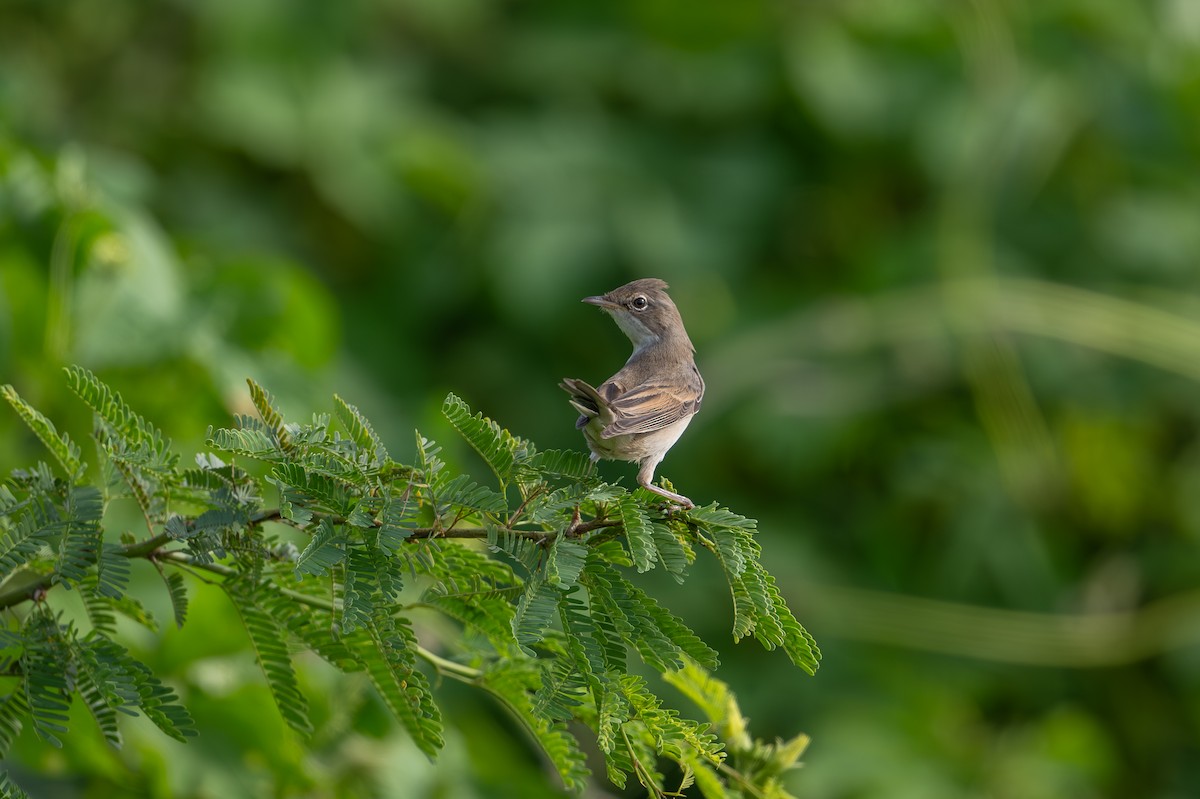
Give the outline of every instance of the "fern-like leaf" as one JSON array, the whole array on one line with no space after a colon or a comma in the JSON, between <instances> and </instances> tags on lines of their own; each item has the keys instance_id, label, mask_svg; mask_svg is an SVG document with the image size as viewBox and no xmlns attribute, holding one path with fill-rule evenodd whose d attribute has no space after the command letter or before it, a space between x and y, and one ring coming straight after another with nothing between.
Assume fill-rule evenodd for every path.
<instances>
[{"instance_id":1,"label":"fern-like leaf","mask_svg":"<svg viewBox=\"0 0 1200 799\"><path fill-rule=\"evenodd\" d=\"M251 400L267 428L273 433L280 448L287 453L292 449L291 435L283 421L282 415L274 406L273 398L266 390L252 379L247 379Z\"/></svg>"},{"instance_id":2,"label":"fern-like leaf","mask_svg":"<svg viewBox=\"0 0 1200 799\"><path fill-rule=\"evenodd\" d=\"M323 575L346 558L345 545L347 540L327 518L323 518L306 546L297 559L295 566L297 575L306 574L317 576Z\"/></svg>"},{"instance_id":3,"label":"fern-like leaf","mask_svg":"<svg viewBox=\"0 0 1200 799\"><path fill-rule=\"evenodd\" d=\"M98 563L101 546L100 520L103 514L103 499L98 489L93 486L79 486L71 490L67 507L67 524L59 545L57 572L60 579L69 586L76 585L85 579L91 567Z\"/></svg>"},{"instance_id":4,"label":"fern-like leaf","mask_svg":"<svg viewBox=\"0 0 1200 799\"><path fill-rule=\"evenodd\" d=\"M639 572L645 572L653 568L657 557L653 528L646 514L631 494L627 494L618 499L617 510L623 526L634 564Z\"/></svg>"},{"instance_id":5,"label":"fern-like leaf","mask_svg":"<svg viewBox=\"0 0 1200 799\"><path fill-rule=\"evenodd\" d=\"M533 706L532 693L543 679L537 670L530 666L530 661L518 660L504 660L493 665L484 675L481 685L491 693L521 721L527 731L545 753L568 791L579 793L586 787L590 772L586 764L586 758L576 739L567 728L566 723L552 718Z\"/></svg>"},{"instance_id":6,"label":"fern-like leaf","mask_svg":"<svg viewBox=\"0 0 1200 799\"><path fill-rule=\"evenodd\" d=\"M50 539L63 525L56 519L40 525L34 513L28 512L19 517L15 524L0 533L0 575L10 575L19 567L29 562L48 544Z\"/></svg>"},{"instance_id":7,"label":"fern-like leaf","mask_svg":"<svg viewBox=\"0 0 1200 799\"><path fill-rule=\"evenodd\" d=\"M128 584L130 573L130 560L124 553L121 546L110 543L102 543L98 565L96 590L103 596L113 599L118 599L124 596Z\"/></svg>"},{"instance_id":8,"label":"fern-like leaf","mask_svg":"<svg viewBox=\"0 0 1200 799\"><path fill-rule=\"evenodd\" d=\"M649 742L659 754L665 755L678 762L682 760L690 753L697 753L714 765L724 760L723 745L709 730L709 724L680 718L676 710L663 708L660 699L648 690L645 680L637 675L627 674L619 678L621 693L629 703L633 717L643 725L648 735Z\"/></svg>"},{"instance_id":9,"label":"fern-like leaf","mask_svg":"<svg viewBox=\"0 0 1200 799\"><path fill-rule=\"evenodd\" d=\"M222 428L209 428L206 435L207 445L216 449L270 463L278 462L284 459L285 455L274 435L260 425L240 429Z\"/></svg>"},{"instance_id":10,"label":"fern-like leaf","mask_svg":"<svg viewBox=\"0 0 1200 799\"><path fill-rule=\"evenodd\" d=\"M288 652L283 631L273 617L256 602L257 587L248 580L226 580L223 586L241 617L255 651L257 660L266 678L268 686L284 720L295 730L305 736L311 733L307 702L300 690ZM292 612L303 612L297 609Z\"/></svg>"},{"instance_id":11,"label":"fern-like leaf","mask_svg":"<svg viewBox=\"0 0 1200 799\"><path fill-rule=\"evenodd\" d=\"M175 571L161 573L167 588L172 607L173 617L177 627L182 628L186 620L189 600L185 583L181 574Z\"/></svg>"},{"instance_id":12,"label":"fern-like leaf","mask_svg":"<svg viewBox=\"0 0 1200 799\"><path fill-rule=\"evenodd\" d=\"M560 593L557 587L548 582L538 573L526 583L525 590L517 604L512 623L514 636L519 644L525 649L541 640L549 628L552 619L556 615Z\"/></svg>"},{"instance_id":13,"label":"fern-like leaf","mask_svg":"<svg viewBox=\"0 0 1200 799\"><path fill-rule=\"evenodd\" d=\"M187 738L196 736L194 722L186 709L178 702L178 697L172 689L165 685L143 664L129 657L125 651L117 648L126 658L124 666L133 679L137 690L139 707L149 720L163 732L177 741L185 742Z\"/></svg>"},{"instance_id":14,"label":"fern-like leaf","mask_svg":"<svg viewBox=\"0 0 1200 799\"><path fill-rule=\"evenodd\" d=\"M24 721L30 717L30 710L24 689L19 688L0 701L0 758L6 758L16 737L20 734Z\"/></svg>"},{"instance_id":15,"label":"fern-like leaf","mask_svg":"<svg viewBox=\"0 0 1200 799\"><path fill-rule=\"evenodd\" d=\"M389 457L386 449L382 441L368 421L355 406L348 403L339 396L334 395L335 409L338 417L361 453L365 454L367 466L378 466L388 461Z\"/></svg>"},{"instance_id":16,"label":"fern-like leaf","mask_svg":"<svg viewBox=\"0 0 1200 799\"><path fill-rule=\"evenodd\" d=\"M586 698L589 687L587 676L577 668L576 662L572 658L560 657L550 659L550 665L542 670L541 685L531 703L532 710L535 714L557 721L568 721L573 719Z\"/></svg>"},{"instance_id":17,"label":"fern-like leaf","mask_svg":"<svg viewBox=\"0 0 1200 799\"><path fill-rule=\"evenodd\" d=\"M311 470L298 463L281 463L276 466L273 472L289 502L318 510L345 518L353 512L356 502L353 485L329 475Z\"/></svg>"},{"instance_id":18,"label":"fern-like leaf","mask_svg":"<svg viewBox=\"0 0 1200 799\"><path fill-rule=\"evenodd\" d=\"M555 539L549 550L549 555L546 562L546 577L551 584L556 585L562 591L566 591L574 586L585 563L587 556L587 548L581 543L561 536Z\"/></svg>"},{"instance_id":19,"label":"fern-like leaf","mask_svg":"<svg viewBox=\"0 0 1200 799\"><path fill-rule=\"evenodd\" d=\"M370 625L375 614L379 584L374 562L366 548L360 545L350 547L345 565L339 629L344 635L356 629Z\"/></svg>"},{"instance_id":20,"label":"fern-like leaf","mask_svg":"<svg viewBox=\"0 0 1200 799\"><path fill-rule=\"evenodd\" d=\"M784 600L777 587L773 576L764 570L762 579L769 599L775 610L784 634L783 647L793 663L803 669L811 675L815 675L821 656L821 652L812 636L801 626Z\"/></svg>"},{"instance_id":21,"label":"fern-like leaf","mask_svg":"<svg viewBox=\"0 0 1200 799\"><path fill-rule=\"evenodd\" d=\"M122 738L117 722L117 709L123 709L126 703L136 699L137 695L130 684L127 694L114 687L114 681L109 679L113 671L112 665L95 657L95 653L77 640L73 645L75 667L73 675L74 687L108 743L115 748L121 748Z\"/></svg>"},{"instance_id":22,"label":"fern-like leaf","mask_svg":"<svg viewBox=\"0 0 1200 799\"><path fill-rule=\"evenodd\" d=\"M84 606L85 612L93 629L106 635L114 635L116 628L116 619L111 599L99 593L97 589L97 576L93 574L79 585L79 594Z\"/></svg>"},{"instance_id":23,"label":"fern-like leaf","mask_svg":"<svg viewBox=\"0 0 1200 799\"><path fill-rule=\"evenodd\" d=\"M150 614L148 610L135 598L126 595L118 598L99 597L114 610L126 618L140 625L152 633L159 633L159 627L156 617Z\"/></svg>"},{"instance_id":24,"label":"fern-like leaf","mask_svg":"<svg viewBox=\"0 0 1200 799\"><path fill-rule=\"evenodd\" d=\"M79 366L66 367L69 387L105 422L104 428L126 445L120 450L122 456L140 467L163 473L170 473L177 464L177 456L171 452L170 442L157 427L135 412L126 404L119 394L101 381L91 372Z\"/></svg>"},{"instance_id":25,"label":"fern-like leaf","mask_svg":"<svg viewBox=\"0 0 1200 799\"><path fill-rule=\"evenodd\" d=\"M362 670L362 666L350 645L349 639L334 635L336 624L332 611L316 607L306 607L303 612L296 612L296 600L291 596L282 593L271 584L263 584L265 588L257 595L265 610L277 619L281 619L292 635L319 656L340 670L348 673Z\"/></svg>"},{"instance_id":26,"label":"fern-like leaf","mask_svg":"<svg viewBox=\"0 0 1200 799\"><path fill-rule=\"evenodd\" d=\"M0 772L0 796L4 799L30 799L29 795L15 783L10 779L7 773Z\"/></svg>"},{"instance_id":27,"label":"fern-like leaf","mask_svg":"<svg viewBox=\"0 0 1200 799\"><path fill-rule=\"evenodd\" d=\"M390 551L395 551L411 536L419 503L413 501L411 487L407 487L399 496L388 496L384 504L379 518L378 543L381 548Z\"/></svg>"},{"instance_id":28,"label":"fern-like leaf","mask_svg":"<svg viewBox=\"0 0 1200 799\"><path fill-rule=\"evenodd\" d=\"M446 506L455 507L469 513L498 514L506 510L508 506L507 500L503 494L475 483L468 475L458 475L445 484L438 498L438 506L436 510L439 515L445 515L449 510Z\"/></svg>"},{"instance_id":29,"label":"fern-like leaf","mask_svg":"<svg viewBox=\"0 0 1200 799\"><path fill-rule=\"evenodd\" d=\"M652 524L654 545L658 553L659 559L665 570L681 585L684 581L688 570L696 555L684 537L676 534L672 528L666 524L656 522Z\"/></svg>"},{"instance_id":30,"label":"fern-like leaf","mask_svg":"<svg viewBox=\"0 0 1200 799\"><path fill-rule=\"evenodd\" d=\"M66 732L71 694L66 680L67 666L70 662L57 622L43 611L30 616L25 626L26 645L21 657L25 703L29 707L32 726L38 737L58 748L63 748L58 735Z\"/></svg>"},{"instance_id":31,"label":"fern-like leaf","mask_svg":"<svg viewBox=\"0 0 1200 799\"><path fill-rule=\"evenodd\" d=\"M422 600L451 617L482 632L499 653L515 651L512 627L514 608L510 598L520 590L512 570L499 561L487 557L481 552L455 544L443 544L435 540L426 542L422 548L432 552L431 557L414 560L415 569L430 576L435 582L424 592Z\"/></svg>"},{"instance_id":32,"label":"fern-like leaf","mask_svg":"<svg viewBox=\"0 0 1200 799\"><path fill-rule=\"evenodd\" d=\"M351 646L386 706L407 730L417 746L432 759L444 744L441 732L441 717L424 675L415 669L411 646L415 641L405 622L396 619L391 630L382 630L373 624L359 631Z\"/></svg>"},{"instance_id":33,"label":"fern-like leaf","mask_svg":"<svg viewBox=\"0 0 1200 799\"><path fill-rule=\"evenodd\" d=\"M717 663L717 653L706 644L678 618L664 608L654 599L625 579L613 567L593 557L586 568L586 581L591 599L593 616L601 615L614 620L629 642L648 664L660 671L682 668L685 655L714 669Z\"/></svg>"},{"instance_id":34,"label":"fern-like leaf","mask_svg":"<svg viewBox=\"0 0 1200 799\"><path fill-rule=\"evenodd\" d=\"M451 424L483 458L496 475L502 485L507 483L514 464L514 454L517 448L517 440L495 422L479 413L472 414L471 410L466 403L454 394L448 394L442 406L443 414Z\"/></svg>"},{"instance_id":35,"label":"fern-like leaf","mask_svg":"<svg viewBox=\"0 0 1200 799\"><path fill-rule=\"evenodd\" d=\"M2 385L0 389L0 393L9 403L18 415L37 436L51 453L63 469L69 482L77 482L82 475L86 467L81 458L81 449L64 433L59 433L52 422L22 399L11 385Z\"/></svg>"},{"instance_id":36,"label":"fern-like leaf","mask_svg":"<svg viewBox=\"0 0 1200 799\"><path fill-rule=\"evenodd\" d=\"M576 450L543 450L530 457L526 464L530 471L539 475L545 475L580 480L591 475L594 469L594 464L586 453Z\"/></svg>"},{"instance_id":37,"label":"fern-like leaf","mask_svg":"<svg viewBox=\"0 0 1200 799\"><path fill-rule=\"evenodd\" d=\"M593 615L576 596L566 596L559 605L560 617L566 637L565 646L569 658L562 658L592 690L598 701L606 689L609 681L609 674L622 672L626 669L625 644L618 636L611 636L611 629L603 629L599 614ZM607 645L615 641L618 649L612 650Z\"/></svg>"}]
</instances>

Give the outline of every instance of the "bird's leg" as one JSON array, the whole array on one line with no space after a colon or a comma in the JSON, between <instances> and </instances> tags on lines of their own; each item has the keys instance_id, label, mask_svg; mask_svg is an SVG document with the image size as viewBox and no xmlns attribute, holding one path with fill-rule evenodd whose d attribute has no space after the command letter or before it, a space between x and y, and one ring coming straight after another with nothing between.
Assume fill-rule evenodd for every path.
<instances>
[{"instance_id":1,"label":"bird's leg","mask_svg":"<svg viewBox=\"0 0 1200 799\"><path fill-rule=\"evenodd\" d=\"M694 503L687 497L667 490L652 483L654 470L660 460L648 459L640 464L637 480L638 484L650 492L657 494L681 506L686 510L694 508Z\"/></svg>"}]
</instances>

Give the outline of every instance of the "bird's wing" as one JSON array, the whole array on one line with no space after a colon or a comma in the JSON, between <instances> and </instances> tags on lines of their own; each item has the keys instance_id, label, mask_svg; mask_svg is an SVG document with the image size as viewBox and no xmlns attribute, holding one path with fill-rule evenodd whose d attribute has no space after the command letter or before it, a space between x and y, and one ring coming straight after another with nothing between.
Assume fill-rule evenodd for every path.
<instances>
[{"instance_id":1,"label":"bird's wing","mask_svg":"<svg viewBox=\"0 0 1200 799\"><path fill-rule=\"evenodd\" d=\"M681 386L655 382L642 384L619 394L607 402L615 419L603 429L601 435L604 439L622 435L652 432L668 426L698 411L703 392L703 383L696 374L697 380ZM604 384L599 391L603 394L608 384Z\"/></svg>"}]
</instances>

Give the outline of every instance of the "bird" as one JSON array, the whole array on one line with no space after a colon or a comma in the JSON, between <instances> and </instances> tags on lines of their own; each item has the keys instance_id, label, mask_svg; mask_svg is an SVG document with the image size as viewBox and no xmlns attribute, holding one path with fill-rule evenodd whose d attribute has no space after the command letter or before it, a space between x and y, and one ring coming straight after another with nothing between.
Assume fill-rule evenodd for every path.
<instances>
[{"instance_id":1,"label":"bird","mask_svg":"<svg viewBox=\"0 0 1200 799\"><path fill-rule=\"evenodd\" d=\"M570 403L580 414L575 426L583 432L594 463L602 458L638 463L637 483L644 488L688 510L696 506L689 498L653 484L654 471L700 409L706 385L694 361L695 350L676 307L666 292L669 284L657 278L642 278L601 295L585 297L582 302L595 305L610 315L634 345L632 354L621 370L595 388L582 379L565 378L559 386L570 395Z\"/></svg>"}]
</instances>

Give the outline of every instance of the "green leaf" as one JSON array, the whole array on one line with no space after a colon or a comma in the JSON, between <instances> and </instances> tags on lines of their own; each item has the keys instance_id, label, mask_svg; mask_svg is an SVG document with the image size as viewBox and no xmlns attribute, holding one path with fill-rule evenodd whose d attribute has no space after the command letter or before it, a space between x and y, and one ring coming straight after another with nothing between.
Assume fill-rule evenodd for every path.
<instances>
[{"instance_id":1,"label":"green leaf","mask_svg":"<svg viewBox=\"0 0 1200 799\"><path fill-rule=\"evenodd\" d=\"M639 653L645 662L660 671L682 668L686 656L715 669L719 656L678 618L665 609L654 599L624 578L611 566L596 558L590 558L585 571L585 582L588 587L593 617L600 616L613 620L615 627Z\"/></svg>"},{"instance_id":2,"label":"green leaf","mask_svg":"<svg viewBox=\"0 0 1200 799\"><path fill-rule=\"evenodd\" d=\"M389 461L388 453L382 441L368 421L355 406L348 403L339 396L334 394L335 408L338 417L361 453L365 454L367 465L377 466Z\"/></svg>"},{"instance_id":3,"label":"green leaf","mask_svg":"<svg viewBox=\"0 0 1200 799\"><path fill-rule=\"evenodd\" d=\"M726 787L719 774L710 766L697 757L691 759L689 763L696 786L700 789L704 799L739 799L727 792Z\"/></svg>"},{"instance_id":4,"label":"green leaf","mask_svg":"<svg viewBox=\"0 0 1200 799\"><path fill-rule=\"evenodd\" d=\"M692 661L687 661L678 669L663 673L663 679L684 694L693 704L697 705L712 724L716 725L724 737L730 737L721 727L726 721L732 695L727 684L713 677L708 671Z\"/></svg>"},{"instance_id":5,"label":"green leaf","mask_svg":"<svg viewBox=\"0 0 1200 799\"><path fill-rule=\"evenodd\" d=\"M518 643L526 649L543 638L550 626L551 621L556 614L560 593L557 587L549 583L538 573L526 583L525 590L519 600L512 620L513 632Z\"/></svg>"},{"instance_id":6,"label":"green leaf","mask_svg":"<svg viewBox=\"0 0 1200 799\"><path fill-rule=\"evenodd\" d=\"M444 745L441 730L441 717L424 675L415 669L411 646L415 641L406 623L397 619L391 630L382 630L372 624L357 633L352 648L387 707L406 729L422 752L432 759Z\"/></svg>"},{"instance_id":7,"label":"green leaf","mask_svg":"<svg viewBox=\"0 0 1200 799\"><path fill-rule=\"evenodd\" d=\"M592 475L595 467L593 462L587 454L577 450L541 450L534 455L525 463L529 470L538 475L546 475L581 480Z\"/></svg>"},{"instance_id":8,"label":"green leaf","mask_svg":"<svg viewBox=\"0 0 1200 799\"><path fill-rule=\"evenodd\" d=\"M38 737L58 748L62 748L62 742L57 735L67 732L68 713L71 695L66 680L67 667L71 660L64 644L58 623L45 612L31 614L25 625L26 646L20 659L25 703L29 707L32 726Z\"/></svg>"},{"instance_id":9,"label":"green leaf","mask_svg":"<svg viewBox=\"0 0 1200 799\"><path fill-rule=\"evenodd\" d=\"M115 611L145 628L153 633L159 633L159 626L156 618L135 598L128 596L123 596L118 598L100 597Z\"/></svg>"},{"instance_id":10,"label":"green leaf","mask_svg":"<svg viewBox=\"0 0 1200 799\"><path fill-rule=\"evenodd\" d=\"M784 634L783 645L785 651L793 663L813 676L819 665L821 652L812 636L799 624L777 588L774 578L763 569L763 581L770 601L775 610Z\"/></svg>"},{"instance_id":11,"label":"green leaf","mask_svg":"<svg viewBox=\"0 0 1200 799\"><path fill-rule=\"evenodd\" d=\"M388 496L382 510L378 532L378 542L380 547L389 551L395 551L411 536L417 512L419 508L418 503L413 500L411 489L407 487L399 496Z\"/></svg>"},{"instance_id":12,"label":"green leaf","mask_svg":"<svg viewBox=\"0 0 1200 799\"><path fill-rule=\"evenodd\" d=\"M96 590L103 596L113 599L118 599L124 596L128 584L130 573L130 559L125 555L121 546L107 542L102 544L98 565Z\"/></svg>"},{"instance_id":13,"label":"green leaf","mask_svg":"<svg viewBox=\"0 0 1200 799\"><path fill-rule=\"evenodd\" d=\"M209 428L206 435L207 445L220 450L266 462L273 463L284 459L285 455L273 434L259 425L240 429Z\"/></svg>"},{"instance_id":14,"label":"green leaf","mask_svg":"<svg viewBox=\"0 0 1200 799\"><path fill-rule=\"evenodd\" d=\"M532 710L535 714L557 721L568 721L573 719L586 699L589 685L584 672L577 668L577 664L572 658L558 657L549 659L549 667L542 669L541 685L532 702Z\"/></svg>"},{"instance_id":15,"label":"green leaf","mask_svg":"<svg viewBox=\"0 0 1200 799\"><path fill-rule=\"evenodd\" d=\"M340 617L339 628L344 635L358 628L369 626L375 613L379 583L375 565L366 548L360 545L349 547L341 596L342 611Z\"/></svg>"},{"instance_id":16,"label":"green leaf","mask_svg":"<svg viewBox=\"0 0 1200 799\"><path fill-rule=\"evenodd\" d=\"M780 594L773 578L760 563L761 549L753 537L756 522L714 505L693 509L688 518L698 524L706 536L700 539L719 559L726 574L734 602L734 639L738 640L752 633L768 650L781 645L794 664L813 675L818 666L821 653L812 638L797 621Z\"/></svg>"},{"instance_id":17,"label":"green leaf","mask_svg":"<svg viewBox=\"0 0 1200 799\"><path fill-rule=\"evenodd\" d=\"M552 718L535 708L531 700L532 690L538 686L543 678L537 670L529 666L529 661L506 659L493 664L485 673L481 685L507 707L546 754L558 773L566 790L579 793L586 788L590 774L585 757L576 739L570 732L565 722Z\"/></svg>"},{"instance_id":18,"label":"green leaf","mask_svg":"<svg viewBox=\"0 0 1200 799\"><path fill-rule=\"evenodd\" d=\"M89 621L93 629L108 635L115 633L116 621L111 599L100 594L97 590L97 576L93 574L79 585L79 594Z\"/></svg>"},{"instance_id":19,"label":"green leaf","mask_svg":"<svg viewBox=\"0 0 1200 799\"><path fill-rule=\"evenodd\" d=\"M414 560L414 567L435 580L423 594L422 599L453 618L479 629L499 652L508 652L516 650L512 622L514 607L511 600L521 589L516 577L508 566L477 551L461 545L433 540L424 542L422 549L430 556Z\"/></svg>"},{"instance_id":20,"label":"green leaf","mask_svg":"<svg viewBox=\"0 0 1200 799\"><path fill-rule=\"evenodd\" d=\"M556 586L563 591L570 589L575 584L584 565L587 555L587 549L582 543L559 536L554 541L549 549L549 553L546 563L546 577L549 583Z\"/></svg>"},{"instance_id":21,"label":"green leaf","mask_svg":"<svg viewBox=\"0 0 1200 799\"><path fill-rule=\"evenodd\" d=\"M282 416L274 406L272 397L266 390L253 380L248 378L247 381L252 401L264 424L273 434L278 445L284 452L289 452L292 448L291 435L283 421Z\"/></svg>"},{"instance_id":22,"label":"green leaf","mask_svg":"<svg viewBox=\"0 0 1200 799\"><path fill-rule=\"evenodd\" d=\"M356 503L355 494L356 488L351 484L323 473L313 471L298 463L281 463L276 465L272 472L291 503L322 511L344 518L352 512Z\"/></svg>"},{"instance_id":23,"label":"green leaf","mask_svg":"<svg viewBox=\"0 0 1200 799\"><path fill-rule=\"evenodd\" d=\"M266 678L268 686L284 720L297 732L306 736L311 734L312 728L308 718L307 702L300 690L288 652L284 634L275 618L256 602L257 586L248 579L229 579L222 585L241 617L255 651L257 660ZM292 612L304 612L300 607Z\"/></svg>"},{"instance_id":24,"label":"green leaf","mask_svg":"<svg viewBox=\"0 0 1200 799\"><path fill-rule=\"evenodd\" d=\"M60 579L69 586L77 584L84 580L91 568L97 564L102 543L101 538L100 522L104 508L102 495L95 486L79 486L70 491L67 507L67 524L59 545L59 556L56 570Z\"/></svg>"},{"instance_id":25,"label":"green leaf","mask_svg":"<svg viewBox=\"0 0 1200 799\"><path fill-rule=\"evenodd\" d=\"M170 472L176 466L177 458L170 450L170 442L160 430L130 408L120 396L89 371L79 366L66 367L69 387L106 423L106 429L124 443L125 447L119 450L120 456L142 467L161 472Z\"/></svg>"},{"instance_id":26,"label":"green leaf","mask_svg":"<svg viewBox=\"0 0 1200 799\"><path fill-rule=\"evenodd\" d=\"M4 799L30 799L29 795L10 779L7 773L0 772L0 796Z\"/></svg>"},{"instance_id":27,"label":"green leaf","mask_svg":"<svg viewBox=\"0 0 1200 799\"><path fill-rule=\"evenodd\" d=\"M652 524L654 546L658 553L659 560L665 569L679 584L683 583L689 568L694 559L695 554L685 539L678 535L666 524L656 522Z\"/></svg>"},{"instance_id":28,"label":"green leaf","mask_svg":"<svg viewBox=\"0 0 1200 799\"><path fill-rule=\"evenodd\" d=\"M346 558L345 545L347 540L327 518L322 518L308 543L297 559L295 566L297 575L306 574L317 576L323 575Z\"/></svg>"},{"instance_id":29,"label":"green leaf","mask_svg":"<svg viewBox=\"0 0 1200 799\"><path fill-rule=\"evenodd\" d=\"M500 551L525 568L528 573L532 574L539 571L545 551L540 542L507 529L498 528L493 525L488 525L488 545L494 551Z\"/></svg>"},{"instance_id":30,"label":"green leaf","mask_svg":"<svg viewBox=\"0 0 1200 799\"><path fill-rule=\"evenodd\" d=\"M593 614L575 595L564 596L559 604L560 618L566 637L566 649L573 667L591 687L598 700L608 685L610 673L620 673L626 671L625 640L610 627L604 626L607 619L600 614Z\"/></svg>"},{"instance_id":31,"label":"green leaf","mask_svg":"<svg viewBox=\"0 0 1200 799\"><path fill-rule=\"evenodd\" d=\"M707 506L693 508L686 514L689 520L708 528L726 528L746 531L752 535L757 529L757 521L737 514L726 508L721 507L715 502Z\"/></svg>"},{"instance_id":32,"label":"green leaf","mask_svg":"<svg viewBox=\"0 0 1200 799\"><path fill-rule=\"evenodd\" d=\"M23 721L29 718L31 712L26 697L25 691L19 688L10 693L4 699L0 700L0 758L7 758L13 742L20 733L23 726Z\"/></svg>"},{"instance_id":33,"label":"green leaf","mask_svg":"<svg viewBox=\"0 0 1200 799\"><path fill-rule=\"evenodd\" d=\"M33 512L27 512L19 517L15 524L0 533L0 575L11 575L16 569L32 560L58 531L62 528L63 523L56 518L40 524Z\"/></svg>"},{"instance_id":34,"label":"green leaf","mask_svg":"<svg viewBox=\"0 0 1200 799\"><path fill-rule=\"evenodd\" d=\"M148 719L167 735L181 742L196 735L193 721L189 713L178 701L178 697L173 690L166 686L143 664L127 657L126 667L135 679L139 706Z\"/></svg>"},{"instance_id":35,"label":"green leaf","mask_svg":"<svg viewBox=\"0 0 1200 799\"><path fill-rule=\"evenodd\" d=\"M117 722L117 709L123 710L127 704L136 704L138 695L131 682L114 678L114 674L118 669L117 665L100 653L80 641L73 642L74 686L107 742L116 749L122 746L122 738Z\"/></svg>"},{"instance_id":36,"label":"green leaf","mask_svg":"<svg viewBox=\"0 0 1200 799\"><path fill-rule=\"evenodd\" d=\"M472 414L468 405L454 394L449 394L444 401L442 408L443 415L479 454L494 472L502 485L506 484L513 468L514 456L518 442L510 433L480 413Z\"/></svg>"},{"instance_id":37,"label":"green leaf","mask_svg":"<svg viewBox=\"0 0 1200 799\"><path fill-rule=\"evenodd\" d=\"M422 436L417 431L416 436L417 462L418 471L425 489L425 495L432 504L440 492L442 487L450 478L444 462L440 458L441 447L437 443Z\"/></svg>"},{"instance_id":38,"label":"green leaf","mask_svg":"<svg viewBox=\"0 0 1200 799\"><path fill-rule=\"evenodd\" d=\"M498 514L508 509L508 502L503 494L475 483L468 475L458 475L445 483L438 498L438 515L444 515L449 511L442 506L455 506L471 513Z\"/></svg>"},{"instance_id":39,"label":"green leaf","mask_svg":"<svg viewBox=\"0 0 1200 799\"><path fill-rule=\"evenodd\" d=\"M188 596L183 577L178 571L161 572L166 585L171 602L174 620L177 627L182 628L186 620L188 608Z\"/></svg>"},{"instance_id":40,"label":"green leaf","mask_svg":"<svg viewBox=\"0 0 1200 799\"><path fill-rule=\"evenodd\" d=\"M59 433L51 421L23 400L11 385L2 385L0 389L0 393L14 409L18 415L43 443L59 463L70 482L76 482L83 476L86 466L81 459L81 449L64 433Z\"/></svg>"},{"instance_id":41,"label":"green leaf","mask_svg":"<svg viewBox=\"0 0 1200 799\"><path fill-rule=\"evenodd\" d=\"M633 561L638 572L646 572L653 568L657 557L653 528L645 512L631 494L626 494L617 501L617 511L622 522Z\"/></svg>"}]
</instances>

